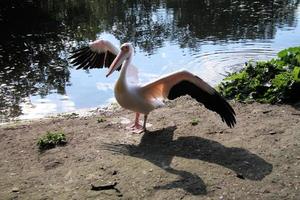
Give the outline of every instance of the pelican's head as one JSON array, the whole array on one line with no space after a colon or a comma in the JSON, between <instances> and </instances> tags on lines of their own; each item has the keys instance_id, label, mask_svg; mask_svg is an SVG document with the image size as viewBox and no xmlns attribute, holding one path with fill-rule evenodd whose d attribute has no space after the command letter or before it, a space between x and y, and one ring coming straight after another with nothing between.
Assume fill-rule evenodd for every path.
<instances>
[{"instance_id":1,"label":"pelican's head","mask_svg":"<svg viewBox=\"0 0 300 200\"><path fill-rule=\"evenodd\" d=\"M134 50L134 49L131 43L125 43L119 48L121 49L120 51L110 66L108 72L106 76L107 77L111 74L117 69L121 66L124 61L132 57Z\"/></svg>"}]
</instances>

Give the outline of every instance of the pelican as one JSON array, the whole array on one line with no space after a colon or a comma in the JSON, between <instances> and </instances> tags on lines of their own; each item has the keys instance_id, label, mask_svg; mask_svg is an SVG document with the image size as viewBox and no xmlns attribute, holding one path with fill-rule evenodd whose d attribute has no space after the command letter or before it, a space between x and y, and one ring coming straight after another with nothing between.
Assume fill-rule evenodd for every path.
<instances>
[{"instance_id":1,"label":"pelican","mask_svg":"<svg viewBox=\"0 0 300 200\"><path fill-rule=\"evenodd\" d=\"M134 122L130 129L134 132L140 133L146 130L146 123L148 115L151 111L164 105L164 100L168 99L172 100L184 95L188 95L200 103L204 104L206 108L219 114L223 122L225 122L231 129L236 124L235 113L233 109L230 105L214 88L197 76L185 70L166 75L158 79L144 85L140 85L133 81L129 81L131 77L137 77L137 71L132 62L134 54L134 49L132 43L125 43L118 49L109 41L100 39L90 43L89 45L73 52L73 55L69 58L72 64L78 68L75 69L85 69L109 67L106 77L107 77L117 70L121 72L115 86L114 91L115 97L120 106L136 113ZM144 115L143 125L139 123L140 114Z\"/></svg>"}]
</instances>

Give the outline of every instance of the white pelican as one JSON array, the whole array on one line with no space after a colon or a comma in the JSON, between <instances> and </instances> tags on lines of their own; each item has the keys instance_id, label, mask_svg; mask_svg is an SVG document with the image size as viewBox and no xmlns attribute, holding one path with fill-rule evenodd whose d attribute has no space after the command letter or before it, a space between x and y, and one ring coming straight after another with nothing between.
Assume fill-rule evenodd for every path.
<instances>
[{"instance_id":1,"label":"white pelican","mask_svg":"<svg viewBox=\"0 0 300 200\"><path fill-rule=\"evenodd\" d=\"M231 128L235 125L236 121L235 117L235 113L233 109L225 99L221 97L217 91L199 77L187 71L176 72L158 79L142 86L128 81L128 77L132 76L136 73L135 67L131 64L133 59L134 51L132 44L128 43L121 45L120 50L108 41L104 40L96 40L85 47L75 51L71 57L71 63L79 69L101 68L104 66L109 68L106 78L116 70L121 70L120 75L115 85L114 91L117 102L124 108L135 112L136 115L134 123L131 127L132 131L141 133L146 130L146 123L148 114L153 110L164 105L163 100L168 99L172 100L183 95L189 95L196 100L201 103L207 108L219 114L224 122ZM144 114L144 120L143 127L139 122L139 118L140 114Z\"/></svg>"}]
</instances>

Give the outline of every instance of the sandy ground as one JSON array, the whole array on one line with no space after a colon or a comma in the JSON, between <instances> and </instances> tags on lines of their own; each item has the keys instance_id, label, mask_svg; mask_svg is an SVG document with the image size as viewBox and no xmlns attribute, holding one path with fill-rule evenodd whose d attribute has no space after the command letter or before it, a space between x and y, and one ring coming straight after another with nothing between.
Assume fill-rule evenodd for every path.
<instances>
[{"instance_id":1,"label":"sandy ground","mask_svg":"<svg viewBox=\"0 0 300 200\"><path fill-rule=\"evenodd\" d=\"M124 129L127 122L134 118L134 114L125 110L118 108L113 111L96 111L92 116L84 117L72 115L27 123L22 122L0 126L0 199L273 199L300 199L300 108L287 105L245 104L231 102L237 114L238 123L233 129L227 128L225 124L221 122L220 117L187 98L181 98L173 102L169 102L168 106L155 110L149 117L148 132L141 134L133 134ZM36 145L37 139L48 131L65 131L67 139L67 145L51 149L41 153ZM199 121L198 125L192 125L191 121Z\"/></svg>"}]
</instances>

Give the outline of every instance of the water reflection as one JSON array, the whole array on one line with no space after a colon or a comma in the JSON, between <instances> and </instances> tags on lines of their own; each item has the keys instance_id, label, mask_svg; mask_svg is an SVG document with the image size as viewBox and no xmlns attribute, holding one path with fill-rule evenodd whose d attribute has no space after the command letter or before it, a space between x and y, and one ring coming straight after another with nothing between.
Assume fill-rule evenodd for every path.
<instances>
[{"instance_id":1,"label":"water reflection","mask_svg":"<svg viewBox=\"0 0 300 200\"><path fill-rule=\"evenodd\" d=\"M72 84L70 67L66 59L69 51L89 41L97 38L103 32L109 33L122 43L130 41L142 52L154 56L159 53L159 49L163 48L168 49L166 46L174 44L182 48L181 57L191 52L199 52L192 62L205 62L205 55L214 54L210 52L201 52L205 44L215 45L222 44L242 43L247 40L273 40L277 30L286 27L292 30L297 26L296 15L296 10L299 4L299 0L242 1L220 0L182 1L176 0L130 1L110 1L106 0L98 1L75 1L71 0L65 1L52 0L38 1L34 0L20 1L3 0L0 4L0 23L2 28L0 42L0 121L22 114L21 106L28 97L36 96L45 97L52 93L66 95L66 88ZM96 87L107 90L111 88L111 83L98 83ZM228 60L229 56L223 58L227 66L236 64ZM262 53L268 52L266 49L262 49ZM200 55L202 61L198 60ZM188 53L184 49L188 49Z\"/></svg>"}]
</instances>

